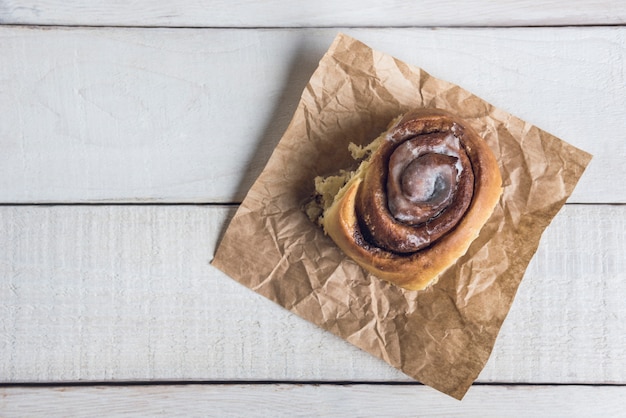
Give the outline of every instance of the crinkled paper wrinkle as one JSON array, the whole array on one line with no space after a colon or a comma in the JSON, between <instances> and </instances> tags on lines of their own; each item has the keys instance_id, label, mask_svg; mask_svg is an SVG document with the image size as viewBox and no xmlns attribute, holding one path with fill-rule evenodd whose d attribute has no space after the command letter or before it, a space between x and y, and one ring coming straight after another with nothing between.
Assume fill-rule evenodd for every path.
<instances>
[{"instance_id":1,"label":"crinkled paper wrinkle","mask_svg":"<svg viewBox=\"0 0 626 418\"><path fill-rule=\"evenodd\" d=\"M263 171L252 187L225 233L212 263L236 280L293 312L361 348L421 382L458 399L462 398L486 363L528 264L538 246L541 235L573 190L590 159L590 155L490 104L458 86L431 76L421 69L374 50L347 35L339 34L324 56L303 93L292 120ZM441 107L464 118L485 138L498 159L503 179L503 195L493 214L464 257L440 276L438 283L423 291L406 291L367 274L340 251L318 226L309 221L301 207L313 191L315 176L332 174L352 164L348 143L367 144L382 132L394 117L415 107Z\"/></svg>"}]
</instances>

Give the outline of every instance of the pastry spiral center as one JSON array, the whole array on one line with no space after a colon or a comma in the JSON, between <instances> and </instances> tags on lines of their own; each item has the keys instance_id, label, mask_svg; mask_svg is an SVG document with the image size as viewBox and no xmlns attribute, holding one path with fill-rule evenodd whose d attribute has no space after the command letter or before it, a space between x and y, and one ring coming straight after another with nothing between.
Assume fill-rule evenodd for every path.
<instances>
[{"instance_id":1,"label":"pastry spiral center","mask_svg":"<svg viewBox=\"0 0 626 418\"><path fill-rule=\"evenodd\" d=\"M416 225L424 223L434 218L446 208L453 200L459 176L462 169L458 156L459 150L458 139L449 134L436 134L407 141L395 149L391 156L389 163L389 174L387 184L388 207L391 214L397 221L410 225Z\"/></svg>"},{"instance_id":2,"label":"pastry spiral center","mask_svg":"<svg viewBox=\"0 0 626 418\"><path fill-rule=\"evenodd\" d=\"M379 148L360 189L355 206L366 240L379 248L399 254L414 253L434 243L457 225L464 215L472 200L474 185L473 168L462 141L465 134L453 125L426 132L418 126L415 130L399 130L405 138L399 139L393 137Z\"/></svg>"},{"instance_id":3,"label":"pastry spiral center","mask_svg":"<svg viewBox=\"0 0 626 418\"><path fill-rule=\"evenodd\" d=\"M401 177L401 189L405 197L410 201L414 203L424 203L432 205L438 205L444 201L449 199L457 173L454 165L456 158L429 153L413 160L405 169Z\"/></svg>"}]
</instances>

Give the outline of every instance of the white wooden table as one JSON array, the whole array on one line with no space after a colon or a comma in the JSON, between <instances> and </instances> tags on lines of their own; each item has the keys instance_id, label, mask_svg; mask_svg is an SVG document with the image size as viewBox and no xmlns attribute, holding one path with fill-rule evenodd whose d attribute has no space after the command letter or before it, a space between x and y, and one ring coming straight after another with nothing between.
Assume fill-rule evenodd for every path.
<instances>
[{"instance_id":1,"label":"white wooden table","mask_svg":"<svg viewBox=\"0 0 626 418\"><path fill-rule=\"evenodd\" d=\"M366 0L299 2L238 0L229 2L104 1L0 0L0 416L174 415L253 416L625 416L626 400L626 4L620 0L548 2L472 0L458 4L427 0L385 3ZM453 83L595 155L572 197L545 233L487 365L476 383L461 402L414 382L391 367L244 288L209 265L219 237L288 124L306 82L338 30Z\"/></svg>"}]
</instances>

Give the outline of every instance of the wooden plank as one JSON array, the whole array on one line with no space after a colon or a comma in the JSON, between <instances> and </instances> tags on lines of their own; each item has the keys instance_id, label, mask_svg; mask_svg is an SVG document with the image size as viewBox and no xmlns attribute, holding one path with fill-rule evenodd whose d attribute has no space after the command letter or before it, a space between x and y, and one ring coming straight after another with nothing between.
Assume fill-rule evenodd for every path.
<instances>
[{"instance_id":1,"label":"wooden plank","mask_svg":"<svg viewBox=\"0 0 626 418\"><path fill-rule=\"evenodd\" d=\"M7 382L120 381L148 380L411 381L396 370L334 336L297 317L223 275L209 264L219 236L235 207L171 206L88 206L51 206L0 207L0 381ZM549 227L527 273L486 368L478 379L482 382L626 383L626 307L622 301L626 290L626 206L567 205Z\"/></svg>"},{"instance_id":2,"label":"wooden plank","mask_svg":"<svg viewBox=\"0 0 626 418\"><path fill-rule=\"evenodd\" d=\"M626 405L626 387L560 386L474 386L460 403L427 387L416 385L362 385L257 384L251 385L106 386L90 387L0 387L0 411L5 417L48 416L80 417L98 415L105 411L108 417L161 416L210 416L221 417L232 416L261 417L338 416L346 417L367 416L400 417L429 416L444 416L482 417L489 416L541 417L612 417L623 416Z\"/></svg>"},{"instance_id":3,"label":"wooden plank","mask_svg":"<svg viewBox=\"0 0 626 418\"><path fill-rule=\"evenodd\" d=\"M289 121L305 84L338 30L334 29L252 30L55 28L0 27L0 111L4 117L0 129L0 203L65 202L239 202L261 170ZM606 179L626 178L626 143L619 136L626 128L626 82L623 69L626 52L626 27L606 28L465 29L350 29L345 31L379 49L462 86L494 104L596 155L569 202L626 203L626 189ZM3 10L28 10L9 6Z\"/></svg>"},{"instance_id":4,"label":"wooden plank","mask_svg":"<svg viewBox=\"0 0 626 418\"><path fill-rule=\"evenodd\" d=\"M595 25L622 24L626 22L626 8L623 2L616 0L593 1L581 0L571 3L564 0L538 3L525 0L504 0L497 2L486 0L473 0L457 3L425 0L387 4L370 0L344 0L340 2L325 0L309 3L282 1L261 2L250 0L205 3L189 0L178 1L174 4L163 1L137 0L130 2L91 1L87 4L78 0L4 0L0 9L0 23L8 24L128 26L221 27L288 27L335 26L532 26L559 25Z\"/></svg>"}]
</instances>

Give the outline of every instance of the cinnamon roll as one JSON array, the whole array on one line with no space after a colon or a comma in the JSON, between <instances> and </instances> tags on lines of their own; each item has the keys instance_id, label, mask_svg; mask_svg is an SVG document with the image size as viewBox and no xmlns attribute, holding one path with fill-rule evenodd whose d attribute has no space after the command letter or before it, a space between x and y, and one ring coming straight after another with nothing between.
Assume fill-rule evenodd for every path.
<instances>
[{"instance_id":1,"label":"cinnamon roll","mask_svg":"<svg viewBox=\"0 0 626 418\"><path fill-rule=\"evenodd\" d=\"M339 175L316 179L316 199L308 208L309 216L317 221L338 246L350 257L373 275L407 289L417 290L425 288L436 281L440 274L457 261L467 250L491 215L501 195L501 177L496 159L485 141L463 120L447 112L435 109L420 109L408 113L395 119L387 130L366 147L350 146L353 157L362 162L354 172L342 171Z\"/></svg>"}]
</instances>

